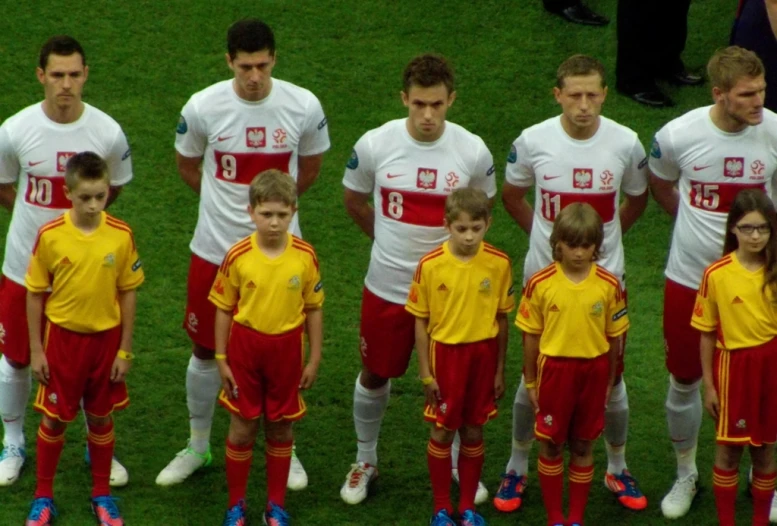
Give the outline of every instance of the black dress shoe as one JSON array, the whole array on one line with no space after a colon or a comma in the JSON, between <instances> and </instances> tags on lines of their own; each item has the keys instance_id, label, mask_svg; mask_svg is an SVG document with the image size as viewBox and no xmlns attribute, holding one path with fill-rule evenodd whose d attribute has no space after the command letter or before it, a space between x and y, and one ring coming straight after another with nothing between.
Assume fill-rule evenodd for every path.
<instances>
[{"instance_id":1,"label":"black dress shoe","mask_svg":"<svg viewBox=\"0 0 777 526\"><path fill-rule=\"evenodd\" d=\"M681 71L661 76L661 78L673 84L683 86L696 86L704 84L704 78L699 75L690 73L685 70L681 70Z\"/></svg>"},{"instance_id":2,"label":"black dress shoe","mask_svg":"<svg viewBox=\"0 0 777 526\"><path fill-rule=\"evenodd\" d=\"M559 10L553 10L551 12L560 16L566 20L573 23L592 26L603 26L608 24L609 20L605 17L596 13L580 2L576 4Z\"/></svg>"},{"instance_id":3,"label":"black dress shoe","mask_svg":"<svg viewBox=\"0 0 777 526\"><path fill-rule=\"evenodd\" d=\"M657 108L670 107L674 106L674 102L666 95L658 89L650 89L650 90L634 92L625 94L637 102L644 105Z\"/></svg>"}]
</instances>

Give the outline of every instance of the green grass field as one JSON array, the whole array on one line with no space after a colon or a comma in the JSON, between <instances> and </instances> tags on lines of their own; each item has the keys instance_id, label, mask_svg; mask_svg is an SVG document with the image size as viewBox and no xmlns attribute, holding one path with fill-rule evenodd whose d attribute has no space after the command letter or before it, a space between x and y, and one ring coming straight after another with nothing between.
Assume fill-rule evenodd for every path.
<instances>
[{"instance_id":1,"label":"green grass field","mask_svg":"<svg viewBox=\"0 0 777 526\"><path fill-rule=\"evenodd\" d=\"M191 347L181 326L190 240L196 220L197 198L179 179L174 164L174 130L180 109L191 94L231 74L224 63L226 29L231 22L243 16L262 16L275 30L279 48L275 75L309 88L321 99L329 120L332 148L326 155L320 179L301 201L301 221L304 237L318 248L326 287L324 359L317 384L306 396L309 415L296 427L298 453L310 476L308 489L288 496L287 504L296 525L423 524L429 520L432 499L425 454L428 431L421 417L423 398L414 367L395 383L379 449L381 476L370 499L356 508L340 501L339 490L356 450L351 415L353 383L360 366L357 344L360 293L369 255L369 241L349 220L342 205L341 173L355 140L367 130L406 113L399 98L401 69L417 53L431 51L447 55L457 70L458 98L448 117L483 137L495 157L500 182L510 144L523 128L559 113L550 93L557 64L575 52L591 53L604 61L614 82L615 26L599 29L571 25L544 13L539 0L452 2L308 1L222 2L133 0L121 3L86 0L71 5L49 2L17 2L4 5L0 20L1 120L43 97L34 75L39 47L52 34L67 33L82 41L91 70L84 99L112 115L123 126L132 146L135 178L110 212L133 225L148 278L139 295L135 348L139 354L129 380L132 406L117 417L117 453L130 471L130 486L115 492L128 525L220 525L226 503L224 453L227 413L218 407L213 434L214 465L178 487L159 489L153 479L189 437L183 378ZM666 430L663 406L667 383L661 334L662 276L672 224L653 202L625 239L632 325L628 340L626 379L633 413L626 459L650 501L647 511L632 513L622 509L600 483L605 469L603 446L598 443L596 479L587 512L588 525L666 525L658 505L674 477L674 457ZM62 526L79 526L93 523L88 506L90 475L83 461L85 433L81 421L70 428L55 487ZM725 45L736 2L729 0L695 0L691 7L686 64L700 70L714 49ZM604 114L637 130L644 144L663 123L710 100L709 87L670 89L679 106L669 110L649 110L611 91ZM483 478L493 494L510 449L510 409L521 366L520 336L514 330L508 356L508 391L500 416L486 428L487 457ZM28 463L18 484L0 491L0 525L22 524L34 489L35 431L39 418L31 409L27 421ZM698 459L705 489L690 514L676 524L716 524L711 482L713 431L710 419L705 417ZM519 277L528 240L498 204L489 240L512 256ZM512 516L501 515L488 505L481 510L491 525L544 524L545 518L533 458L531 484L523 510ZM263 450L257 447L248 500L252 524L260 523L264 493ZM591 6L615 19L616 0L590 0ZM742 524L750 520L750 502L743 493L739 501ZM0 241L4 241L10 214L0 210ZM656 17L656 36L661 34L660 17Z\"/></svg>"}]
</instances>

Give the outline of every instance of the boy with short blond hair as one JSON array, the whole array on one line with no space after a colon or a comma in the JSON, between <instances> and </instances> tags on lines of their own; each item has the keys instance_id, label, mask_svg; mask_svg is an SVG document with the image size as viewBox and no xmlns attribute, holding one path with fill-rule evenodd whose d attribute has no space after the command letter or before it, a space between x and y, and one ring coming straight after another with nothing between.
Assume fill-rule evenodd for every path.
<instances>
[{"instance_id":1,"label":"boy with short blond hair","mask_svg":"<svg viewBox=\"0 0 777 526\"><path fill-rule=\"evenodd\" d=\"M110 193L110 181L106 162L93 152L77 153L68 161L65 176L65 195L72 203L71 209L39 229L25 279L27 290L27 316L33 373L40 383L34 408L43 414L37 441L37 486L27 526L48 526L56 513L53 502L53 480L64 443L64 434L68 423L78 415L81 399L88 424L88 443L93 479L92 508L101 525L122 526L123 522L110 494L109 481L115 440L111 412L127 407L129 401L124 379L132 360L132 341L137 289L145 279L129 225L103 212ZM49 287L51 291L44 308L44 298ZM46 316L45 327L41 327L42 313Z\"/></svg>"},{"instance_id":2,"label":"boy with short blond hair","mask_svg":"<svg viewBox=\"0 0 777 526\"><path fill-rule=\"evenodd\" d=\"M461 444L459 461L460 491L459 512L463 526L484 525L483 519L475 510L475 498L484 460L482 426L497 414L495 402L504 393L504 364L508 333L506 314L514 308L511 262L507 255L482 240L491 223L489 199L484 191L473 188L462 188L452 192L445 202L445 226L451 237L420 260L411 285L406 308L416 319L415 336L419 359L419 371L426 395L425 419L433 424L427 451L427 458L434 496L433 526L452 526L450 495L451 473L451 445L456 432L460 432Z\"/></svg>"},{"instance_id":3,"label":"boy with short blond hair","mask_svg":"<svg viewBox=\"0 0 777 526\"><path fill-rule=\"evenodd\" d=\"M245 494L260 417L264 416L268 502L264 516L266 523L281 526L288 525L289 516L283 509L293 444L292 423L305 415L306 407L298 390L310 388L315 380L321 358L323 293L317 258L313 246L286 232L296 210L297 193L294 181L288 174L272 169L258 174L250 183L248 211L257 231L235 244L228 252L219 270L209 296L210 301L216 306L215 333L216 356L223 388L218 400L232 414L226 445L226 469L230 496L224 526L240 526L245 524ZM303 367L304 331L308 337L310 352L308 363Z\"/></svg>"}]
</instances>

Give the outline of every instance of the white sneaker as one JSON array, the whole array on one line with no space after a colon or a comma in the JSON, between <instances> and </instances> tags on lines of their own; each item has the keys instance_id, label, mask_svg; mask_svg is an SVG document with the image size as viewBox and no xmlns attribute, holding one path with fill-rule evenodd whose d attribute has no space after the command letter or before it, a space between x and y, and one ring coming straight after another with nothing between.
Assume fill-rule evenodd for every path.
<instances>
[{"instance_id":1,"label":"white sneaker","mask_svg":"<svg viewBox=\"0 0 777 526\"><path fill-rule=\"evenodd\" d=\"M476 505L480 505L484 504L488 500L489 494L487 489L485 485L480 481L479 481L474 501ZM459 470L455 468L452 471L452 477L456 484L460 486L459 474Z\"/></svg>"},{"instance_id":2,"label":"white sneaker","mask_svg":"<svg viewBox=\"0 0 777 526\"><path fill-rule=\"evenodd\" d=\"M128 478L129 478L127 469L113 456L111 466L111 471L109 483L111 487L122 487L128 485Z\"/></svg>"},{"instance_id":3,"label":"white sneaker","mask_svg":"<svg viewBox=\"0 0 777 526\"><path fill-rule=\"evenodd\" d=\"M187 444L186 448L177 453L176 457L160 472L156 480L156 484L162 486L168 486L181 483L197 470L202 467L206 467L210 465L212 461L212 455L209 447L205 454L200 454L196 452Z\"/></svg>"},{"instance_id":4,"label":"white sneaker","mask_svg":"<svg viewBox=\"0 0 777 526\"><path fill-rule=\"evenodd\" d=\"M351 465L351 469L347 475L346 480L341 489L340 495L344 502L351 504L357 504L365 500L368 494L369 485L378 477L378 473L377 468L363 462L359 462Z\"/></svg>"},{"instance_id":5,"label":"white sneaker","mask_svg":"<svg viewBox=\"0 0 777 526\"><path fill-rule=\"evenodd\" d=\"M18 480L21 470L26 458L25 448L14 445L5 445L0 455L0 486L9 486Z\"/></svg>"},{"instance_id":6,"label":"white sneaker","mask_svg":"<svg viewBox=\"0 0 777 526\"><path fill-rule=\"evenodd\" d=\"M669 493L663 499L661 503L661 509L665 518L674 519L684 516L689 510L698 490L698 474L693 474L686 477L677 479Z\"/></svg>"},{"instance_id":7,"label":"white sneaker","mask_svg":"<svg viewBox=\"0 0 777 526\"><path fill-rule=\"evenodd\" d=\"M308 484L308 477L304 468L296 454L296 446L293 446L290 466L287 484L287 488L290 490L297 491L306 488Z\"/></svg>"}]
</instances>

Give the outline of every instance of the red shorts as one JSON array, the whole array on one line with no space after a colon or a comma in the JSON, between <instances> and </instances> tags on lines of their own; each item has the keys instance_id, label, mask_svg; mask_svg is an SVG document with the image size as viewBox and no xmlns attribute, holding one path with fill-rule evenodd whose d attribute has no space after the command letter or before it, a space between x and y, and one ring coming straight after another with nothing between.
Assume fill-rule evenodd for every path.
<instances>
[{"instance_id":1,"label":"red shorts","mask_svg":"<svg viewBox=\"0 0 777 526\"><path fill-rule=\"evenodd\" d=\"M215 349L215 340L214 331L216 307L208 299L211 288L216 278L219 266L205 260L192 253L187 282L187 301L185 317L183 325L192 341L196 344L210 350Z\"/></svg>"},{"instance_id":2,"label":"red shorts","mask_svg":"<svg viewBox=\"0 0 777 526\"><path fill-rule=\"evenodd\" d=\"M667 369L676 378L691 380L701 378L702 372L700 357L700 332L690 325L697 294L696 290L682 285L667 278L665 282L663 317L663 328Z\"/></svg>"},{"instance_id":3,"label":"red shorts","mask_svg":"<svg viewBox=\"0 0 777 526\"><path fill-rule=\"evenodd\" d=\"M538 376L537 383L539 410L536 414L535 431L537 439L561 445L569 439L596 440L603 430L607 388L609 377L609 357L605 354L593 359L563 358L546 356L541 354L538 360Z\"/></svg>"},{"instance_id":4,"label":"red shorts","mask_svg":"<svg viewBox=\"0 0 777 526\"><path fill-rule=\"evenodd\" d=\"M238 389L237 399L228 400L222 389L218 401L231 412L245 419L257 419L263 415L270 421L288 420L293 421L301 419L306 413L306 406L299 392L299 386L304 360L303 328L304 324L293 330L279 335L269 335L261 333L237 323L233 322L228 343L227 359Z\"/></svg>"},{"instance_id":5,"label":"red shorts","mask_svg":"<svg viewBox=\"0 0 777 526\"><path fill-rule=\"evenodd\" d=\"M360 350L364 366L372 373L384 378L394 378L403 376L407 369L412 353L415 342L415 317L405 310L404 304L396 304L383 299L374 294L365 287L363 291L361 311L360 334Z\"/></svg>"},{"instance_id":6,"label":"red shorts","mask_svg":"<svg viewBox=\"0 0 777 526\"><path fill-rule=\"evenodd\" d=\"M53 419L68 423L76 418L80 410L80 403L83 398L83 409L91 415L98 417L108 416L115 410L122 409L130 405L125 382L113 383L110 379L112 367L120 346L121 334L121 326L101 332L85 334L71 331L47 321L45 330L43 346L48 363L50 375L48 385L39 385L34 405L35 409Z\"/></svg>"},{"instance_id":7,"label":"red shorts","mask_svg":"<svg viewBox=\"0 0 777 526\"><path fill-rule=\"evenodd\" d=\"M0 354L5 355L7 359L24 366L29 365L30 361L29 337L26 310L26 287L17 283L3 275L0 275ZM45 318L42 317L41 328L45 322Z\"/></svg>"},{"instance_id":8,"label":"red shorts","mask_svg":"<svg viewBox=\"0 0 777 526\"><path fill-rule=\"evenodd\" d=\"M497 338L464 344L450 345L432 341L430 355L431 369L440 389L440 399L436 408L427 404L424 411L424 416L426 420L448 430L458 430L462 425L473 426L481 426L497 415L495 400L494 382L498 358Z\"/></svg>"},{"instance_id":9,"label":"red shorts","mask_svg":"<svg viewBox=\"0 0 777 526\"><path fill-rule=\"evenodd\" d=\"M716 428L717 443L736 446L772 444L777 442L777 420L775 413L777 409L777 391L774 387L774 373L777 369L777 338L758 347L731 351L716 349L714 356L714 381L719 400L719 417Z\"/></svg>"}]
</instances>

